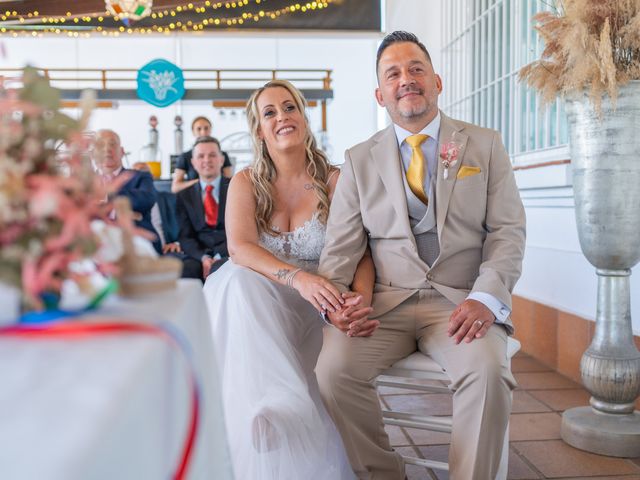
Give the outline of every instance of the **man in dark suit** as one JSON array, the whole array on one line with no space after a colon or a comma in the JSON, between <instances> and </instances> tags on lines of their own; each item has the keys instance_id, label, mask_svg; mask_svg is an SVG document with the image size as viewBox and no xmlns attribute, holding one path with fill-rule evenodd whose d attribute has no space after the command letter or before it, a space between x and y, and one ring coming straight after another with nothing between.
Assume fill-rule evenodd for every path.
<instances>
[{"instance_id":1,"label":"man in dark suit","mask_svg":"<svg viewBox=\"0 0 640 480\"><path fill-rule=\"evenodd\" d=\"M117 183L116 179L120 180L121 176L127 176L128 180L108 196L124 196L128 198L135 215L135 225L153 234L152 241L157 252L161 253L161 245L156 231L151 223L151 210L156 201L156 191L153 184L153 179L149 173L126 169L123 166L122 160L124 153L119 136L112 130L104 129L97 132L95 141L92 151L92 157L98 173L106 184Z\"/></svg>"},{"instance_id":2,"label":"man in dark suit","mask_svg":"<svg viewBox=\"0 0 640 480\"><path fill-rule=\"evenodd\" d=\"M223 264L228 258L224 219L227 192L230 180L221 175L221 168L224 160L218 140L212 137L206 136L197 139L193 149L192 163L199 176L199 181L190 187L179 192L177 196L176 210L180 232L179 241L182 248L188 257L184 262L183 277L198 278L205 278Z\"/></svg>"}]
</instances>

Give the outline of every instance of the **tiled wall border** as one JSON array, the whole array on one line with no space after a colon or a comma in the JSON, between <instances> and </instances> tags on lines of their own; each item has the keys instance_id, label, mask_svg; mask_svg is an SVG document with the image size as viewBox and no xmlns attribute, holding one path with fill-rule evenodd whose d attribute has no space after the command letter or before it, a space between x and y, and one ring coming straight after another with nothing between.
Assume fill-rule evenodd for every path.
<instances>
[{"instance_id":1,"label":"tiled wall border","mask_svg":"<svg viewBox=\"0 0 640 480\"><path fill-rule=\"evenodd\" d=\"M590 344L594 334L595 322L583 318L525 298L514 295L512 319L515 329L515 338L521 342L523 352L530 355L551 368L577 382L581 384L580 367L580 361L583 353ZM640 337L634 336L636 346L640 349ZM640 398L636 403L636 408L640 409Z\"/></svg>"}]
</instances>

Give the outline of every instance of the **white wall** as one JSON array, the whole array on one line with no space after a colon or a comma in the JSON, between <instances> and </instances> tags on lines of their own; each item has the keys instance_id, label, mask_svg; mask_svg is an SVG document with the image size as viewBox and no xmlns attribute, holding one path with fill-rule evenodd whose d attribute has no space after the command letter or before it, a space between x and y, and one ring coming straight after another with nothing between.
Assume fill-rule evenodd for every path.
<instances>
[{"instance_id":1,"label":"white wall","mask_svg":"<svg viewBox=\"0 0 640 480\"><path fill-rule=\"evenodd\" d=\"M441 58L442 38L441 15L442 9L441 0L386 0L385 19L385 29L387 33L396 30L404 30L415 34L426 47L431 55L433 64L436 72L441 72Z\"/></svg>"},{"instance_id":2,"label":"white wall","mask_svg":"<svg viewBox=\"0 0 640 480\"><path fill-rule=\"evenodd\" d=\"M589 263L581 252L576 224L570 165L558 165L549 167L521 170L516 172L516 177L526 209L527 219L527 240L522 277L517 285L514 293L530 299L591 320L595 320L596 312L597 280L595 268ZM636 267L631 275L631 306L632 322L634 334L640 334L640 268ZM558 155L566 157L564 148Z\"/></svg>"},{"instance_id":3,"label":"white wall","mask_svg":"<svg viewBox=\"0 0 640 480\"><path fill-rule=\"evenodd\" d=\"M428 50L436 73L441 73L442 28L440 20L442 8L440 0L383 0L384 16L384 33L389 33L398 30L404 30L415 34ZM378 128L380 129L390 124L390 120L384 108L378 106Z\"/></svg>"},{"instance_id":4,"label":"white wall","mask_svg":"<svg viewBox=\"0 0 640 480\"><path fill-rule=\"evenodd\" d=\"M139 68L152 59L165 58L183 68L309 68L332 69L334 99L328 103L328 134L331 147L329 153L333 163L342 163L344 150L374 133L377 128L377 112L373 95L375 84L375 55L379 34L315 33L262 34L232 33L204 35L105 38L99 37L80 39L51 37L37 38L13 38L3 39L8 56L0 60L0 67L21 67L28 63L42 68ZM165 108L157 108L143 102L131 101L119 101L117 109L101 109L95 111L90 124L91 129L112 128L119 133L132 161L136 161L143 146L148 143L148 117L155 114L159 121L160 147L165 157L174 152L174 116L181 113L185 122L185 150L191 143L190 122L196 115L206 115L212 119L214 136L221 138L238 131L247 131L246 119L238 108L232 116L230 111L214 111L211 102L180 102ZM311 108L309 114L313 132L321 130L321 107Z\"/></svg>"}]
</instances>

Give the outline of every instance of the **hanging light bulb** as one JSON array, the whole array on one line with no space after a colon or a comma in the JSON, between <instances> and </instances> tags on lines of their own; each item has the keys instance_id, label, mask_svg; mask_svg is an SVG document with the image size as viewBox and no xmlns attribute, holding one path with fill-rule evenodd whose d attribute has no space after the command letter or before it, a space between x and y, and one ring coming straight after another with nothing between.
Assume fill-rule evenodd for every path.
<instances>
[{"instance_id":1,"label":"hanging light bulb","mask_svg":"<svg viewBox=\"0 0 640 480\"><path fill-rule=\"evenodd\" d=\"M152 0L105 0L106 8L112 15L117 16L125 20L138 20L147 16L151 13Z\"/></svg>"}]
</instances>

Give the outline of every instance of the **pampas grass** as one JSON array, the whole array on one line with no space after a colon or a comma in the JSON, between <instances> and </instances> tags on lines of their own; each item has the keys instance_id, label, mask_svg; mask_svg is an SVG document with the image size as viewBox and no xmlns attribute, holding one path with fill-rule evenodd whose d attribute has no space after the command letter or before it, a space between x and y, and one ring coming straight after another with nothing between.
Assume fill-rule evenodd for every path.
<instances>
[{"instance_id":1,"label":"pampas grass","mask_svg":"<svg viewBox=\"0 0 640 480\"><path fill-rule=\"evenodd\" d=\"M557 0L555 10L540 12L533 17L537 23L535 27L545 43L541 58L523 67L519 73L519 78L541 93L543 103L550 103L558 96L569 96L587 91L597 112L601 112L602 95L608 94L614 104L617 97L618 87L632 80L640 80L640 0Z\"/></svg>"}]
</instances>

